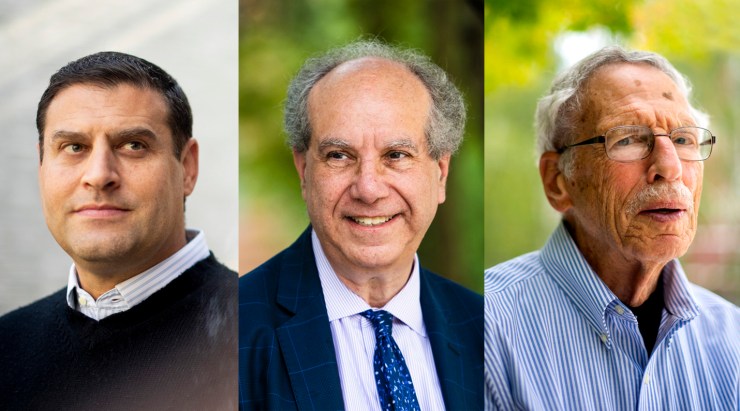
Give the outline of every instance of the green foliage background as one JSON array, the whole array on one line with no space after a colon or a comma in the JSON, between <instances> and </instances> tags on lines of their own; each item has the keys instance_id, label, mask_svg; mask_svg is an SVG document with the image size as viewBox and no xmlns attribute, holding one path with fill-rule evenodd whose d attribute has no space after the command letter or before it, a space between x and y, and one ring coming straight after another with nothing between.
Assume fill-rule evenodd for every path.
<instances>
[{"instance_id":1,"label":"green foliage background","mask_svg":"<svg viewBox=\"0 0 740 411\"><path fill-rule=\"evenodd\" d=\"M282 129L282 103L289 80L307 57L362 37L376 37L391 43L421 50L448 72L466 97L469 110L469 119L462 149L452 160L447 200L439 209L436 219L426 236L419 253L422 265L482 292L483 248L483 197L481 188L483 184L483 25L482 4L468 3L453 0L425 1L316 0L308 1L276 0L241 0L240 8L240 272L247 272L292 243L308 224L298 180Z\"/></svg>"},{"instance_id":2,"label":"green foliage background","mask_svg":"<svg viewBox=\"0 0 740 411\"><path fill-rule=\"evenodd\" d=\"M551 209L542 192L534 154L533 117L537 99L546 92L550 82L563 64L558 47L565 35L576 33L600 34L629 48L645 49L661 53L694 83L694 104L712 115L710 128L719 139L712 156L705 164L704 185L699 227L694 243L682 261L691 280L717 292L736 303L740 301L740 167L736 164L740 158L740 27L737 23L740 0L718 0L709 2L698 0L486 0L484 5L485 21L485 217L484 262L487 267L541 247L559 221L559 215Z\"/></svg>"}]
</instances>

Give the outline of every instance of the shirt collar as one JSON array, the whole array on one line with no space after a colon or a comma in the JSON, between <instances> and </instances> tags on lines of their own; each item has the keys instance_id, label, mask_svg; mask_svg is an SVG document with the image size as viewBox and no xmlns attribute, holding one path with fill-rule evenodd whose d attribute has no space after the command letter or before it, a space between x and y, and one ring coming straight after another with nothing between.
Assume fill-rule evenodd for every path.
<instances>
[{"instance_id":1,"label":"shirt collar","mask_svg":"<svg viewBox=\"0 0 740 411\"><path fill-rule=\"evenodd\" d=\"M623 305L616 296L592 269L570 235L562 221L542 250L541 257L542 262L548 273L597 332L608 335L605 318L607 307L618 304ZM672 314L687 320L695 317L698 312L696 302L689 289L689 283L678 261L674 258L664 267L663 272L665 308Z\"/></svg>"},{"instance_id":2,"label":"shirt collar","mask_svg":"<svg viewBox=\"0 0 740 411\"><path fill-rule=\"evenodd\" d=\"M346 317L355 315L372 308L359 296L350 290L338 277L328 260L316 234L312 229L312 242L315 258L330 322ZM381 309L386 310L421 336L426 336L420 304L420 278L418 256L415 255L410 277L402 289Z\"/></svg>"},{"instance_id":3,"label":"shirt collar","mask_svg":"<svg viewBox=\"0 0 740 411\"><path fill-rule=\"evenodd\" d=\"M76 300L78 293L91 302L93 312L104 308L109 311L108 315L126 310L140 303L164 287L196 263L208 257L210 254L203 231L188 229L186 233L187 244L171 256L145 271L118 284L113 288L99 297L97 306L90 295L80 287L75 264L72 264L69 271L67 291L67 302L69 307L97 320L102 319L100 315L91 312L90 308L83 310Z\"/></svg>"}]
</instances>

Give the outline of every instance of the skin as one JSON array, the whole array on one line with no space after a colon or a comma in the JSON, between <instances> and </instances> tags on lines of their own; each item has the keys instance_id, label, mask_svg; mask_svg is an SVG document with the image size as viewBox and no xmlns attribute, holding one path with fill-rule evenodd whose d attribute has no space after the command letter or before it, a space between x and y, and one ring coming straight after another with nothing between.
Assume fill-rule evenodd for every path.
<instances>
[{"instance_id":1,"label":"skin","mask_svg":"<svg viewBox=\"0 0 740 411\"><path fill-rule=\"evenodd\" d=\"M294 152L294 162L301 181L302 192L311 222L328 259L341 281L373 307L382 307L403 288L410 276L416 251L434 217L438 205L444 202L450 155L445 155L436 160L429 156L424 130L428 121L431 99L423 83L403 66L383 59L365 58L344 63L333 70L318 82L309 94L308 105L312 134L307 152Z\"/></svg>"},{"instance_id":2,"label":"skin","mask_svg":"<svg viewBox=\"0 0 740 411\"><path fill-rule=\"evenodd\" d=\"M559 154L552 152L544 153L540 160L540 173L547 198L552 206L561 213L579 248L593 269L622 302L634 307L640 306L655 289L661 271L667 262L684 254L693 240L695 232L702 188L703 161L680 161L670 139L657 136L653 152L645 159L623 164L606 157L603 143L575 148L573 174L568 178L558 167ZM587 83L584 95L585 111L580 119L581 132L576 142L601 134L610 128L620 125L648 125L656 133L667 133L680 126L694 125L686 99L667 75L649 65L621 63L601 67ZM656 195L640 197L640 193L651 188L658 190Z\"/></svg>"},{"instance_id":3,"label":"skin","mask_svg":"<svg viewBox=\"0 0 740 411\"><path fill-rule=\"evenodd\" d=\"M167 258L185 245L184 198L192 192L198 176L198 145L194 139L188 140L179 159L175 157L172 136L167 121L168 109L162 97L155 91L124 84L109 88L85 84L71 85L59 93L49 105L44 133L44 156L38 170L43 212L50 232L75 263L81 287L97 298L117 284L142 272Z\"/></svg>"}]
</instances>

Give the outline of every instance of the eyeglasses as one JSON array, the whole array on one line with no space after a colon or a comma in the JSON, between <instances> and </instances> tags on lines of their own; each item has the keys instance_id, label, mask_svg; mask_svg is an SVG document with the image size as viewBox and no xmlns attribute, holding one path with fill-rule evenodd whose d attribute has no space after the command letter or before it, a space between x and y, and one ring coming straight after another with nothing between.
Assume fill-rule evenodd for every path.
<instances>
[{"instance_id":1,"label":"eyeglasses","mask_svg":"<svg viewBox=\"0 0 740 411\"><path fill-rule=\"evenodd\" d=\"M654 148L656 137L670 137L680 160L701 161L706 159L710 156L713 146L716 142L716 137L707 129L692 126L673 129L669 134L654 134L651 128L644 126L619 126L607 130L603 135L594 137L559 149L558 154L569 148L584 145L604 143L607 156L614 161L623 162L635 161L647 158Z\"/></svg>"}]
</instances>

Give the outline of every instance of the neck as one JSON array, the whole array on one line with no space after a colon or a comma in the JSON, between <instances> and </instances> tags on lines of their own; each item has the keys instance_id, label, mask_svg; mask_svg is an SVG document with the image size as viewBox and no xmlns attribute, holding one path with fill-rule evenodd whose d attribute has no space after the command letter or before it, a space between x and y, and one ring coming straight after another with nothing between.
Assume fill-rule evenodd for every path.
<instances>
[{"instance_id":1,"label":"neck","mask_svg":"<svg viewBox=\"0 0 740 411\"><path fill-rule=\"evenodd\" d=\"M370 271L360 270L349 270L338 267L332 263L332 267L340 280L346 286L353 292L359 296L373 308L380 308L384 306L405 286L409 279L413 268L413 259L410 264L406 265L407 269L383 271L375 270Z\"/></svg>"},{"instance_id":2,"label":"neck","mask_svg":"<svg viewBox=\"0 0 740 411\"><path fill-rule=\"evenodd\" d=\"M614 294L624 303L631 307L640 307L655 290L662 270L669 261L639 261L635 259L630 259L619 253L619 249L610 245L602 244L588 237L585 233L573 228L571 224L565 224L581 252L593 270Z\"/></svg>"}]
</instances>

